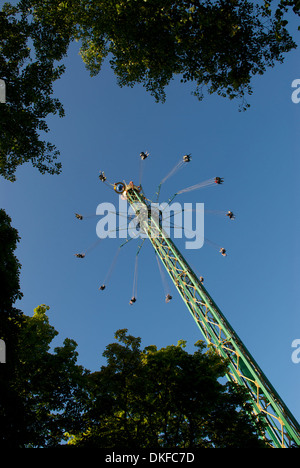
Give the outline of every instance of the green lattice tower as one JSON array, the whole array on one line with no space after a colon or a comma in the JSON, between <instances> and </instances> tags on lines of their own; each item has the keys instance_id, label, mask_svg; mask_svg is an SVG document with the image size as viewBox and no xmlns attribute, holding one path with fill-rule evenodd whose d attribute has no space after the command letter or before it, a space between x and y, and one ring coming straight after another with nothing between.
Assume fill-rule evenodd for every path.
<instances>
[{"instance_id":1,"label":"green lattice tower","mask_svg":"<svg viewBox=\"0 0 300 468\"><path fill-rule=\"evenodd\" d=\"M147 235L152 245L166 269L207 343L213 347L218 354L229 361L229 368L228 379L241 385L247 389L254 413L261 415L266 423L266 430L264 437L269 443L272 448L287 448L300 445L300 426L264 374L220 310L175 245L164 231L157 215L151 217L151 205L140 189L130 184L125 187L126 199L138 216L141 228Z\"/></svg>"}]
</instances>

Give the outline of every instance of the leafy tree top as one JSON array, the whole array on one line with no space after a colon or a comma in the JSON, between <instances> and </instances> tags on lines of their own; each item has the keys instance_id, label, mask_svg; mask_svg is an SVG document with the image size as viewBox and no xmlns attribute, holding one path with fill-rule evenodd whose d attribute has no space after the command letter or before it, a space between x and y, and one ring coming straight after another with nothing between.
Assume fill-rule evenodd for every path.
<instances>
[{"instance_id":1,"label":"leafy tree top","mask_svg":"<svg viewBox=\"0 0 300 468\"><path fill-rule=\"evenodd\" d=\"M165 102L167 85L175 78L193 85L193 94L202 100L205 92L239 100L241 110L249 107L245 97L252 92L252 76L263 74L270 67L282 62L286 53L295 48L296 44L288 31L288 13L290 9L299 16L299 2L295 0L263 1L256 3L246 0L21 0L15 5L6 2L0 12L0 78L6 81L6 104L0 103L0 175L14 182L18 166L30 161L41 173L60 174L62 165L58 160L59 152L54 145L42 138L49 130L46 117L57 114L62 117L65 113L62 105L53 95L53 85L61 76L65 68L62 62L72 41L76 40L80 42L82 58L92 76L100 72L104 60L108 58L120 86L131 86L141 84L159 102Z\"/></svg>"},{"instance_id":2,"label":"leafy tree top","mask_svg":"<svg viewBox=\"0 0 300 468\"><path fill-rule=\"evenodd\" d=\"M153 345L142 350L140 346L141 340L128 334L126 329L116 331L117 342L109 344L103 354L107 359L107 365L88 377L88 391L90 396L84 417L85 425L84 430L70 434L69 444L77 447L92 448L115 448L122 449L171 447L192 448L238 448L265 447L258 435L262 427L249 413L250 408L243 390L232 384L222 385L219 380L226 373L227 365L214 351L206 350L203 341L196 342L196 352L190 355L185 349L185 343L182 339L178 344L159 349Z\"/></svg>"}]
</instances>

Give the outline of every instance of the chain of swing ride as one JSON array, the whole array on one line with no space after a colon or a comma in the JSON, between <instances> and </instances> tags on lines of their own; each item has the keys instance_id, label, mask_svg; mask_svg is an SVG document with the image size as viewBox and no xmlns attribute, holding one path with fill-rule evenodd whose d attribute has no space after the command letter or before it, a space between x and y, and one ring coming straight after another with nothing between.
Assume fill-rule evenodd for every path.
<instances>
[{"instance_id":1,"label":"chain of swing ride","mask_svg":"<svg viewBox=\"0 0 300 468\"><path fill-rule=\"evenodd\" d=\"M219 185L223 183L223 178L219 177L215 177L180 190L173 195L166 204L169 205L177 195L218 184ZM181 169L185 165L191 161L191 154L185 154L159 183L156 193L156 202L158 202L161 188L164 183ZM142 242L138 247L135 258L133 279L132 296L129 302L130 305L134 304L137 299L138 262L139 254L145 239ZM137 237L130 237L119 246L103 282L99 287L102 292L106 287L111 277L117 261L121 248L131 240ZM158 268L164 291L166 304L173 298L170 293L169 286L166 276L156 252L155 252ZM124 183L109 183L103 171L99 172L99 180L106 184L125 199L126 187ZM232 211L216 210L206 210L207 213L224 216L226 216L230 219L236 219ZM141 184L143 169L143 161L148 158L150 152L140 152L139 189ZM85 258L86 255L97 246L102 239L100 238L82 253L74 254L78 258ZM225 248L220 246L206 238L205 242L218 249L222 256L226 257L227 253ZM97 216L98 215L83 215L75 213L76 218L81 220ZM119 231L123 229L127 229L127 225L124 227L120 226L113 231ZM136 218L136 214L127 216L130 220ZM174 224L167 227L179 228ZM199 276L200 281L203 282L204 278ZM122 217L122 212L117 214ZM129 187L133 186L131 181ZM175 215L177 213L173 213L170 217Z\"/></svg>"}]
</instances>

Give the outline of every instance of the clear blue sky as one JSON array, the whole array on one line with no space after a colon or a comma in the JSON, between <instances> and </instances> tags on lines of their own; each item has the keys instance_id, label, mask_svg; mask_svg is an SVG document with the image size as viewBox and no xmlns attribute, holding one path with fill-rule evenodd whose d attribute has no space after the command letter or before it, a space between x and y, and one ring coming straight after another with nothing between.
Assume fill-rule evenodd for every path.
<instances>
[{"instance_id":1,"label":"clear blue sky","mask_svg":"<svg viewBox=\"0 0 300 468\"><path fill-rule=\"evenodd\" d=\"M205 237L228 249L228 256L224 258L208 244L199 250L183 251L183 255L205 279L205 286L298 421L300 417L300 365L292 362L292 341L300 338L299 315L299 227L299 149L300 105L291 102L292 80L300 78L299 51L291 52L283 63L253 81L254 93L248 100L252 107L244 113L238 112L238 102L207 95L202 103L190 94L192 88L175 81L167 89L167 102L159 105L141 86L120 89L107 63L98 77L90 78L78 54L78 45L73 45L66 61L67 72L55 86L55 95L64 103L66 118L49 118L50 133L46 137L60 149L64 172L59 176L42 175L29 164L18 169L16 183L0 180L1 205L10 216L21 237L17 255L22 265L21 286L24 296L19 306L25 314L32 315L34 308L43 303L50 306L49 320L59 333L54 345L61 344L67 336L78 343L79 363L93 371L106 362L102 356L106 345L113 341L116 329L127 328L130 334L142 337L142 346L153 344L161 347L176 343L181 339L187 340L189 350L193 352L193 345L201 336L184 303L171 285L172 302L165 304L163 287L153 252L148 244L144 244L139 257L138 300L133 306L128 305L132 291L134 263L137 244L134 240L122 249L107 289L102 292L98 290L121 240L105 239L82 260L74 258L74 254L85 250L96 241L96 217L78 222L73 213L94 214L100 202L118 203L117 195L98 179L99 170L103 170L111 182L122 180L139 180L139 152L148 150L151 154L145 163L142 184L147 197L153 198L159 181L187 152L192 154L192 162L163 186L160 201L166 200L178 190L216 176L224 177L224 184L185 194L177 201L186 202L204 202L206 210L232 210L236 215L234 222L207 214L205 218ZM181 250L183 243L174 241Z\"/></svg>"}]
</instances>

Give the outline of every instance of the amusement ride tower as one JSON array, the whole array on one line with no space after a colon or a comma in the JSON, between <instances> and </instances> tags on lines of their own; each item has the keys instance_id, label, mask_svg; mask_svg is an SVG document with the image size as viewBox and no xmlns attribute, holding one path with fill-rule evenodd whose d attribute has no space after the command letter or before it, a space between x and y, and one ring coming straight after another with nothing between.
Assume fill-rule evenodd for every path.
<instances>
[{"instance_id":1,"label":"amusement ride tower","mask_svg":"<svg viewBox=\"0 0 300 468\"><path fill-rule=\"evenodd\" d=\"M273 448L286 448L294 446L300 446L300 428L297 422L273 387L227 320L183 256L162 227L160 214L153 210L144 195L141 186L135 187L132 182L128 184L122 183L116 183L114 187L116 192L125 196L138 218L141 230L146 234L179 293L200 330L208 345L212 345L216 352L225 359L229 359L229 368L228 379L241 385L247 389L254 414L261 414L266 425L266 432L263 436Z\"/></svg>"},{"instance_id":2,"label":"amusement ride tower","mask_svg":"<svg viewBox=\"0 0 300 468\"><path fill-rule=\"evenodd\" d=\"M164 229L162 224L162 213L157 209L153 209L152 205L144 195L141 185L137 186L132 183L118 182L112 185L116 193L124 197L132 208L144 237L148 238L198 327L207 343L223 358L229 361L227 379L242 386L247 390L254 414L261 417L265 424L265 431L262 435L271 448L283 448L300 447L300 426L247 349L190 266ZM100 180L107 183L105 173L100 173ZM222 183L222 178L216 177L213 182ZM182 158L186 163L190 160L188 154ZM141 159L146 159L147 153L141 153ZM84 254L75 254L79 257L84 257ZM130 303L136 302L134 296ZM104 285L98 289L106 289ZM76 216L82 219L81 214ZM161 183L158 189L158 196L160 189Z\"/></svg>"}]
</instances>

